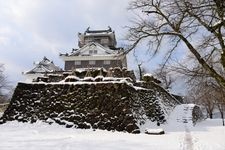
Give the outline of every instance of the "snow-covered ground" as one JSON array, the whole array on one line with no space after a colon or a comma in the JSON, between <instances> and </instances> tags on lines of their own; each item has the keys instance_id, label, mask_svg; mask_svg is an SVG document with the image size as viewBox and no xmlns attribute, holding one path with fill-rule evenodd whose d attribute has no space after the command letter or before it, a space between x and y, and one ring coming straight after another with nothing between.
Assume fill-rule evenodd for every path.
<instances>
[{"instance_id":1,"label":"snow-covered ground","mask_svg":"<svg viewBox=\"0 0 225 150\"><path fill-rule=\"evenodd\" d=\"M225 128L221 124L221 120L217 119L211 120L206 120L198 124L194 127L188 124L183 124L181 123L177 125L169 124L165 126L161 126L160 128L164 128L166 134L162 135L158 135L136 134L138 135L119 132L113 132L98 130L95 131L91 130L71 129L55 124L50 125L40 122L34 124L24 123L20 123L15 121L0 125L0 150L225 150Z\"/></svg>"}]
</instances>

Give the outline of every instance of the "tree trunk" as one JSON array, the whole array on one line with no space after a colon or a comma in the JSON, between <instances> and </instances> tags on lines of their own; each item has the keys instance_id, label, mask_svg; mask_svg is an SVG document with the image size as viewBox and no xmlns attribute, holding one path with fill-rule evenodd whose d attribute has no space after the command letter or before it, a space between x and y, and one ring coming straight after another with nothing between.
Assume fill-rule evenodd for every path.
<instances>
[{"instance_id":1,"label":"tree trunk","mask_svg":"<svg viewBox=\"0 0 225 150\"><path fill-rule=\"evenodd\" d=\"M211 110L206 108L207 116L211 119L213 119L213 115L212 111L209 111Z\"/></svg>"},{"instance_id":2,"label":"tree trunk","mask_svg":"<svg viewBox=\"0 0 225 150\"><path fill-rule=\"evenodd\" d=\"M196 60L201 64L203 68L209 72L209 73L217 82L219 84L225 89L225 78L216 72L217 71L212 68L214 67L209 66L206 61L202 58L200 54L193 46L184 36L181 35L179 36L189 49L191 53L195 56Z\"/></svg>"},{"instance_id":3,"label":"tree trunk","mask_svg":"<svg viewBox=\"0 0 225 150\"><path fill-rule=\"evenodd\" d=\"M222 118L223 126L225 126L224 117L223 111L221 116Z\"/></svg>"},{"instance_id":4,"label":"tree trunk","mask_svg":"<svg viewBox=\"0 0 225 150\"><path fill-rule=\"evenodd\" d=\"M222 122L223 126L225 126L224 118L224 114L223 111L220 111Z\"/></svg>"},{"instance_id":5,"label":"tree trunk","mask_svg":"<svg viewBox=\"0 0 225 150\"><path fill-rule=\"evenodd\" d=\"M209 112L209 118L212 119L213 119L213 115L212 112Z\"/></svg>"},{"instance_id":6,"label":"tree trunk","mask_svg":"<svg viewBox=\"0 0 225 150\"><path fill-rule=\"evenodd\" d=\"M140 77L140 82L142 79L142 73L141 64L138 64L139 75Z\"/></svg>"},{"instance_id":7,"label":"tree trunk","mask_svg":"<svg viewBox=\"0 0 225 150\"><path fill-rule=\"evenodd\" d=\"M222 53L221 56L221 62L223 66L224 70L225 68L225 53Z\"/></svg>"}]
</instances>

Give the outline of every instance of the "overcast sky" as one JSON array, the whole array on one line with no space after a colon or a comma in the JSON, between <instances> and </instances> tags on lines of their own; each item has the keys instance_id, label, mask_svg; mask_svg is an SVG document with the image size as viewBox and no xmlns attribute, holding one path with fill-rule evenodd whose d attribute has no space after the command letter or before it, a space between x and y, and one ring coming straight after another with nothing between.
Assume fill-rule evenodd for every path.
<instances>
[{"instance_id":1,"label":"overcast sky","mask_svg":"<svg viewBox=\"0 0 225 150\"><path fill-rule=\"evenodd\" d=\"M130 24L130 21L133 17L132 12L127 11L128 3L132 0L0 0L0 63L3 63L5 67L5 73L7 74L8 78L14 85L19 81L23 80L22 72L32 69L34 61L40 61L45 56L54 61L54 63L62 68L64 67L63 61L59 57L59 53L63 53L70 52L72 48L77 48L77 36L78 32L83 32L90 26L91 29L106 29L110 25L114 31L115 29L118 45L118 46L122 46L125 41L124 40L127 31L124 27ZM128 65L129 69L135 69L138 63L134 61L134 58L132 52L128 57ZM154 59L145 63L145 64L150 71L157 67L158 59ZM140 57L139 59L146 62L150 58L144 53L139 52L135 54ZM144 61L143 56L147 56Z\"/></svg>"}]
</instances>

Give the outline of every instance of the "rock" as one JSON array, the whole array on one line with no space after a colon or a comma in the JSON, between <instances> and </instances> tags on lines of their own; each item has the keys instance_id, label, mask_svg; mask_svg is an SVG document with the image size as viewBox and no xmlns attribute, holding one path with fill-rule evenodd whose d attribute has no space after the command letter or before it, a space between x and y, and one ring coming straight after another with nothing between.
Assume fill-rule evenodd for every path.
<instances>
[{"instance_id":1,"label":"rock","mask_svg":"<svg viewBox=\"0 0 225 150\"><path fill-rule=\"evenodd\" d=\"M66 124L66 128L72 128L74 126L72 125Z\"/></svg>"},{"instance_id":2,"label":"rock","mask_svg":"<svg viewBox=\"0 0 225 150\"><path fill-rule=\"evenodd\" d=\"M130 133L137 134L141 133L139 129L136 129L134 130Z\"/></svg>"},{"instance_id":3,"label":"rock","mask_svg":"<svg viewBox=\"0 0 225 150\"><path fill-rule=\"evenodd\" d=\"M92 127L93 129L97 129L98 127L97 123L95 123Z\"/></svg>"},{"instance_id":4,"label":"rock","mask_svg":"<svg viewBox=\"0 0 225 150\"><path fill-rule=\"evenodd\" d=\"M111 130L112 123L109 121L107 121L104 126L105 126L105 129L109 131Z\"/></svg>"},{"instance_id":5,"label":"rock","mask_svg":"<svg viewBox=\"0 0 225 150\"><path fill-rule=\"evenodd\" d=\"M164 133L166 132L162 129L147 129L146 131L145 129L145 134L158 135L166 134Z\"/></svg>"},{"instance_id":6,"label":"rock","mask_svg":"<svg viewBox=\"0 0 225 150\"><path fill-rule=\"evenodd\" d=\"M91 127L91 126L85 123L79 122L81 123L76 124L78 125L78 128L85 129L90 129Z\"/></svg>"},{"instance_id":7,"label":"rock","mask_svg":"<svg viewBox=\"0 0 225 150\"><path fill-rule=\"evenodd\" d=\"M135 124L134 124L131 123L127 125L125 129L127 132L131 133L135 130L139 129L139 127Z\"/></svg>"},{"instance_id":8,"label":"rock","mask_svg":"<svg viewBox=\"0 0 225 150\"><path fill-rule=\"evenodd\" d=\"M97 82L103 81L104 76L103 78L103 76L98 76L94 78L94 81Z\"/></svg>"}]
</instances>

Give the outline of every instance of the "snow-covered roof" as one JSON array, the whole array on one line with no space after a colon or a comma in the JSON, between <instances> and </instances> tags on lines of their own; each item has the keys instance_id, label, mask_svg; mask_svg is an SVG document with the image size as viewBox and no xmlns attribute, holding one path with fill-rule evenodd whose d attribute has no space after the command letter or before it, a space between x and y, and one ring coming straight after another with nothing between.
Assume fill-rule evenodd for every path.
<instances>
[{"instance_id":1,"label":"snow-covered roof","mask_svg":"<svg viewBox=\"0 0 225 150\"><path fill-rule=\"evenodd\" d=\"M149 73L147 73L142 76L146 77L149 76L147 77L152 77L153 75Z\"/></svg>"},{"instance_id":2,"label":"snow-covered roof","mask_svg":"<svg viewBox=\"0 0 225 150\"><path fill-rule=\"evenodd\" d=\"M92 42L87 44L86 45L79 49L75 50L74 50L69 54L62 54L60 55L69 56L78 56L86 53L90 53L88 51L92 49L97 50L98 52L98 54L91 54L94 55L104 55L117 54L123 51L119 50L113 50L103 46L101 44L94 42Z\"/></svg>"},{"instance_id":3,"label":"snow-covered roof","mask_svg":"<svg viewBox=\"0 0 225 150\"><path fill-rule=\"evenodd\" d=\"M51 62L48 58L44 57L43 60L39 61L41 62L37 62L33 65L35 65L35 67L29 71L26 72L26 74L40 73L53 72L62 71L62 69L54 64L52 60Z\"/></svg>"},{"instance_id":4,"label":"snow-covered roof","mask_svg":"<svg viewBox=\"0 0 225 150\"><path fill-rule=\"evenodd\" d=\"M108 26L108 29L104 30L90 30L90 27L88 27L84 34L86 35L89 34L89 35L94 34L108 34L113 32L110 26Z\"/></svg>"},{"instance_id":5,"label":"snow-covered roof","mask_svg":"<svg viewBox=\"0 0 225 150\"><path fill-rule=\"evenodd\" d=\"M104 30L90 30L90 27L88 27L86 31L83 33L78 33L78 45L80 48L91 42L97 42L101 44L106 47L109 47L113 49L117 49L116 46L117 42L116 41L115 32L110 28L112 27L108 27L108 29Z\"/></svg>"}]
</instances>

